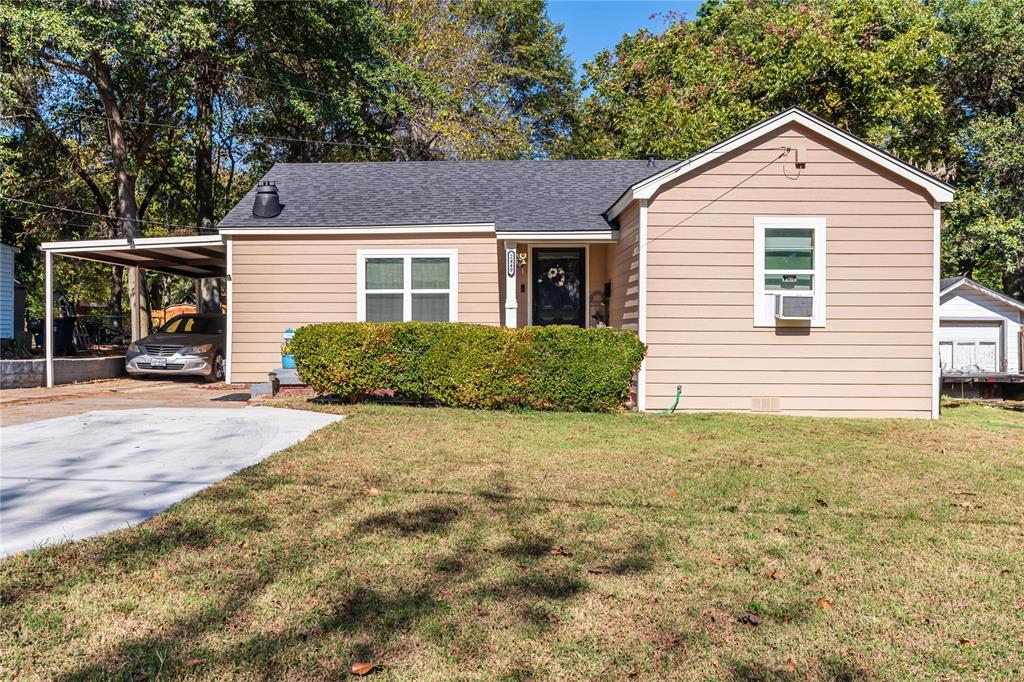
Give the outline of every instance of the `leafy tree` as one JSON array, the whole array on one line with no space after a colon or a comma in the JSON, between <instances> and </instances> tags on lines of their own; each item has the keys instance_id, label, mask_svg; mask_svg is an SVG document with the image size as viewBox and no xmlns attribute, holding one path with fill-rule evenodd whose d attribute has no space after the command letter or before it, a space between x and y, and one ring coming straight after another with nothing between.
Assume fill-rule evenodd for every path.
<instances>
[{"instance_id":1,"label":"leafy tree","mask_svg":"<svg viewBox=\"0 0 1024 682\"><path fill-rule=\"evenodd\" d=\"M946 225L943 236L943 261L945 273L969 275L987 284L1024 300L1024 106L1024 0L957 0L941 5L942 26L952 39L942 80L949 112L959 131L955 138L960 154L956 168L958 196L946 214Z\"/></svg>"},{"instance_id":2,"label":"leafy tree","mask_svg":"<svg viewBox=\"0 0 1024 682\"><path fill-rule=\"evenodd\" d=\"M110 216L108 222L117 234L132 238L142 235L141 207L158 184L159 171L153 172L153 152L178 132L171 124L182 116L188 101L188 81L179 70L172 68L163 60L176 45L193 43L202 39L202 25L194 11L180 11L166 3L85 3L54 1L5 4L0 7L0 21L8 38L13 70L19 75L10 86L18 104L31 110L37 124L46 128L53 150L61 152L92 194L99 214ZM53 112L71 112L103 125L91 125L106 132L104 164L95 169L82 164L82 155L67 146L64 139L49 124ZM148 334L148 317L137 269L130 270L129 293L132 302L133 334ZM150 125L130 126L128 120L139 119ZM110 175L111 185L101 176ZM92 139L104 139L94 132Z\"/></svg>"},{"instance_id":3,"label":"leafy tree","mask_svg":"<svg viewBox=\"0 0 1024 682\"><path fill-rule=\"evenodd\" d=\"M178 3L169 1L84 3L62 0L36 0L32 2L0 2L0 21L4 44L0 100L4 105L4 153L24 159L23 165L10 164L5 172L20 197L108 217L97 220L72 213L28 210L31 225L58 216L58 221L101 222L89 236L133 236L167 233L158 223L202 227L212 225L248 187L250 178L276 160L316 160L343 150L343 158L366 157L386 140L418 75L391 57L390 50L398 35L379 11L364 3L318 1L269 5L236 2ZM113 311L120 311L120 268L114 268L110 290ZM130 281L131 300L146 300L144 283ZM150 294L169 288L164 277L150 276ZM144 309L132 329L145 334L147 318ZM57 155L72 173L46 162ZM26 228L24 221L5 219L5 224ZM37 174L36 184L23 181Z\"/></svg>"},{"instance_id":4,"label":"leafy tree","mask_svg":"<svg viewBox=\"0 0 1024 682\"><path fill-rule=\"evenodd\" d=\"M398 58L423 76L422 87L411 100L412 108L397 119L391 136L404 144L408 158L516 158L550 153L569 129L577 97L572 63L567 56L559 27L547 17L542 0L473 0L469 2L426 0L399 0L383 4L385 10L409 38L395 47Z\"/></svg>"},{"instance_id":5,"label":"leafy tree","mask_svg":"<svg viewBox=\"0 0 1024 682\"><path fill-rule=\"evenodd\" d=\"M937 80L938 63L944 40L933 11L916 0L871 0L786 2L779 0L706 2L693 23L671 17L665 32L656 35L644 30L624 37L615 50L601 53L586 65L586 83L594 92L583 102L574 148L579 156L684 157L745 127L790 106L799 105L871 141L923 163L944 157L934 132L943 122L943 103Z\"/></svg>"}]
</instances>

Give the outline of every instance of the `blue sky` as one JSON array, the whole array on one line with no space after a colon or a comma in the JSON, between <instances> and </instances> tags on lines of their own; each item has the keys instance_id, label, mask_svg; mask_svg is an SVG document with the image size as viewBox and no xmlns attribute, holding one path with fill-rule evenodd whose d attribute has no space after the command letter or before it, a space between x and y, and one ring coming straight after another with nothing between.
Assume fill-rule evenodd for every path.
<instances>
[{"instance_id":1,"label":"blue sky","mask_svg":"<svg viewBox=\"0 0 1024 682\"><path fill-rule=\"evenodd\" d=\"M548 14L554 22L564 24L563 34L567 37L567 49L573 57L577 67L577 76L582 75L582 64L603 49L614 47L624 33L632 33L643 27L660 32L664 25L663 17L649 18L654 14L664 15L673 10L691 19L695 17L702 1L636 0L548 0Z\"/></svg>"}]
</instances>

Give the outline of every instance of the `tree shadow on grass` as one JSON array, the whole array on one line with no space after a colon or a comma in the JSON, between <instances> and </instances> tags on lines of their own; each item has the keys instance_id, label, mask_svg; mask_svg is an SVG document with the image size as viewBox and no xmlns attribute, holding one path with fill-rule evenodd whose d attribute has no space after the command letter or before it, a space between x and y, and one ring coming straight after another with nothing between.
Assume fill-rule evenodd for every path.
<instances>
[{"instance_id":1,"label":"tree shadow on grass","mask_svg":"<svg viewBox=\"0 0 1024 682\"><path fill-rule=\"evenodd\" d=\"M402 535L410 535L424 533L444 533L448 527L459 516L459 510L455 507L447 505L427 505L414 510L398 512L386 512L370 516L360 520L353 526L353 531L358 534L368 534L380 531L394 531Z\"/></svg>"},{"instance_id":2,"label":"tree shadow on grass","mask_svg":"<svg viewBox=\"0 0 1024 682\"><path fill-rule=\"evenodd\" d=\"M554 545L553 539L548 536L530 533L503 545L496 550L496 554L505 558L523 561L534 560L549 555Z\"/></svg>"},{"instance_id":3,"label":"tree shadow on grass","mask_svg":"<svg viewBox=\"0 0 1024 682\"><path fill-rule=\"evenodd\" d=\"M79 665L56 679L71 680L219 675L251 669L267 680L302 674L333 678L344 675L347 664L355 660L381 660L388 647L423 623L430 626L419 634L427 637L456 613L469 618L474 600L500 603L498 610L517 616L528 631L540 633L558 623L558 604L578 598L589 590L593 579L607 580L646 572L654 568L654 555L639 540L609 559L612 575L590 577L579 557L553 552L555 540L529 526L536 515L548 512L548 505L515 497L515 487L498 478L478 505L451 505L429 502L410 509L382 511L355 520L350 527L349 542L376 536L418 542L417 537L452 535L457 522L469 532L443 554L425 562L423 571L410 583L382 575L378 585L363 584L330 593L350 569L343 560L333 578L317 571L319 556L306 537L295 539L267 555L231 557L230 572L248 560L254 562L237 582L225 584L217 601L172 622L159 632L121 641L97 660ZM250 611L263 609L262 597L278 583L311 571L318 576L303 590L318 597L312 611L297 614L281 628L249 634L237 631L239 621L245 621ZM190 527L174 517L155 531L130 534L107 559L143 554L141 565L151 565L157 557L182 547L211 552L214 533L207 524ZM218 527L249 528L252 512L229 495L218 518ZM475 538L479 528L505 527L514 539L495 550L483 548ZM225 647L212 651L206 643L210 633L222 630L229 639ZM483 578L497 563L502 562L497 581ZM453 593L467 603L451 603Z\"/></svg>"},{"instance_id":4,"label":"tree shadow on grass","mask_svg":"<svg viewBox=\"0 0 1024 682\"><path fill-rule=\"evenodd\" d=\"M809 679L809 672L805 670L790 671L780 667L749 661L735 661L729 666L733 678L742 682L793 682L797 680ZM877 675L866 669L836 656L826 656L819 659L819 674L814 678L835 682L858 682L877 679Z\"/></svg>"}]
</instances>

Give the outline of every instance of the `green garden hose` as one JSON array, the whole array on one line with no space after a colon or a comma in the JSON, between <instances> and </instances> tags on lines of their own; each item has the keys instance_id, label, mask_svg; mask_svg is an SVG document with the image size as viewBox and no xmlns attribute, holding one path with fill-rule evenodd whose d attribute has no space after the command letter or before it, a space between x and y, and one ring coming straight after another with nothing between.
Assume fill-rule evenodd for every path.
<instances>
[{"instance_id":1,"label":"green garden hose","mask_svg":"<svg viewBox=\"0 0 1024 682\"><path fill-rule=\"evenodd\" d=\"M671 407L656 413L655 412L655 416L666 415L664 414L674 413L680 401L682 388L681 385L677 385L677 390L676 394L675 399Z\"/></svg>"}]
</instances>

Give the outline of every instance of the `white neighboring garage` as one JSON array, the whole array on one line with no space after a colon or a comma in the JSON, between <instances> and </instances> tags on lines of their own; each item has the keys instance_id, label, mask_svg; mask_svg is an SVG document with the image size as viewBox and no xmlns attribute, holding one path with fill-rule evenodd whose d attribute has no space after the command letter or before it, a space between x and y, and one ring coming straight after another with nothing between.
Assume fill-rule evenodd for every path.
<instances>
[{"instance_id":1,"label":"white neighboring garage","mask_svg":"<svg viewBox=\"0 0 1024 682\"><path fill-rule=\"evenodd\" d=\"M972 375L1021 374L1022 340L1021 330L1024 319L1024 303L988 288L966 277L942 279L940 297L939 355L944 378L955 374Z\"/></svg>"}]
</instances>

